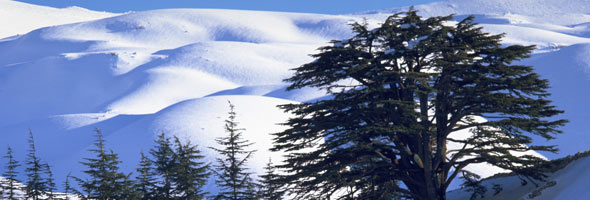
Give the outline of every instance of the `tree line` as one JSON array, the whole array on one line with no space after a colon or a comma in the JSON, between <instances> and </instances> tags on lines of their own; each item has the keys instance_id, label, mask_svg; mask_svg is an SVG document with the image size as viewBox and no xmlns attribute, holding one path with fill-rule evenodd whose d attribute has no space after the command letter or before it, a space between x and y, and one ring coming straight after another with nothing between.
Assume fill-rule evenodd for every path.
<instances>
[{"instance_id":1,"label":"tree line","mask_svg":"<svg viewBox=\"0 0 590 200\"><path fill-rule=\"evenodd\" d=\"M63 193L56 193L57 187L49 164L41 161L36 152L33 133L29 130L29 150L24 163L27 180L22 183L17 177L18 173L17 168L22 166L14 157L10 145L4 157L7 161L5 167L4 178L0 183L0 199L65 200L73 198L106 200L127 199L147 200L160 199L195 200L204 199L228 200L249 199L281 199L283 195L274 181L277 176L274 166L270 159L265 169L265 174L256 177L246 166L248 160L255 151L246 149L253 144L242 138L243 129L238 127L234 105L230 103L229 117L225 121L225 131L228 135L215 139L221 148L208 147L220 154L214 164L203 162L204 157L198 147L188 140L183 143L177 136L167 137L163 132L158 136L153 147L147 153L141 152L139 165L134 173L124 173L119 170L120 161L117 153L105 148L105 141L100 130L95 128L96 136L94 148L89 150L94 156L79 162L87 168L83 172L86 177L78 177L68 174L63 185ZM202 190L211 175L216 177L216 184L220 191L215 195Z\"/></svg>"}]
</instances>

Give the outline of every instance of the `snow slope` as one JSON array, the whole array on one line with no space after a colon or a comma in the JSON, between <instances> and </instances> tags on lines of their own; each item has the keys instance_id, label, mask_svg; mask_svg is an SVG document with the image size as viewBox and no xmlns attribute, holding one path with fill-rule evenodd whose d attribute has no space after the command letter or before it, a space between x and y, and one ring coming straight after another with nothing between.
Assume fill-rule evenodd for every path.
<instances>
[{"instance_id":1,"label":"snow slope","mask_svg":"<svg viewBox=\"0 0 590 200\"><path fill-rule=\"evenodd\" d=\"M71 7L60 9L35 5L9 0L0 0L0 28L0 39L3 38L19 34L23 34L36 29L44 27L92 20L109 17L117 15L112 13L91 11L80 7ZM19 19L16 22L15 19Z\"/></svg>"},{"instance_id":2,"label":"snow slope","mask_svg":"<svg viewBox=\"0 0 590 200\"><path fill-rule=\"evenodd\" d=\"M454 15L456 20L461 20L470 15L476 16L475 21L481 24L487 32L494 34L506 33L506 38L502 41L506 44L537 45L537 52L544 52L553 50L560 47L589 42L590 32L590 0L473 0L469 1L461 0L448 0L427 4L414 6L414 9L418 10L420 15L424 17ZM363 15L373 18L380 16L384 18L390 14L408 10L410 7L402 7L390 9L367 12Z\"/></svg>"},{"instance_id":3,"label":"snow slope","mask_svg":"<svg viewBox=\"0 0 590 200\"><path fill-rule=\"evenodd\" d=\"M537 187L529 180L526 184L522 184L522 180L514 176L507 176L489 179L484 181L480 184L488 189L485 195L485 199L495 200L510 199L529 199L542 200L565 199L583 199L590 196L590 191L586 189L590 181L590 173L587 173L587 169L590 164L590 157L584 155L583 157L573 161L563 168L553 173L548 174L544 181L536 181ZM462 189L449 192L447 198L453 200L465 200L470 199L472 192ZM492 188L497 184L502 186L501 191L497 192Z\"/></svg>"},{"instance_id":4,"label":"snow slope","mask_svg":"<svg viewBox=\"0 0 590 200\"><path fill-rule=\"evenodd\" d=\"M502 18L506 21L512 23L528 23L559 25L571 25L585 23L590 20L590 0L490 0L472 0L468 1L462 0L448 0L434 3L414 6L416 10L420 10L425 16L439 16L453 14L458 16L465 15L477 15L494 16ZM396 12L409 9L407 7L406 7L371 12L373 13Z\"/></svg>"},{"instance_id":5,"label":"snow slope","mask_svg":"<svg viewBox=\"0 0 590 200\"><path fill-rule=\"evenodd\" d=\"M74 17L63 18L82 22L55 26L47 22L31 23L36 29L26 34L0 39L0 154L4 154L7 144L14 149L16 158L25 158L28 129L34 132L40 157L53 166L58 182L62 182L68 172L79 177L81 166L78 161L87 156L94 139L93 128L100 128L104 133L107 147L118 153L123 161L122 169L130 173L136 165L140 151L148 151L156 135L162 132L198 144L211 162L214 155L207 147L214 146L213 139L223 134L223 121L227 116L229 100L236 105L237 119L246 130L244 135L255 143L257 151L250 165L253 172L260 172L264 162L274 156L279 161L280 153L267 152L272 142L269 134L285 128L277 125L289 117L275 106L280 104L310 101L326 96L324 92L309 88L286 93L283 79L292 75L290 69L312 61L309 55L332 39L348 38L351 34L348 23L366 18L375 25L394 10L355 15L328 15L230 10L192 9L157 10L116 15L76 9L56 9L0 0L0 22L5 19L1 15L14 6L32 11L24 21L43 15L62 17L69 13ZM565 128L567 134L558 140L573 144L561 147L567 153L580 151L590 145L590 138L583 135L585 128L583 118L590 112L587 102L588 93L568 89L590 84L587 76L590 35L590 20L584 16L587 1L567 0L574 5L558 9L552 15L549 9L560 2L545 0L538 7L539 13L511 10L507 0L494 0L498 5L484 1L450 1L417 6L421 14L430 15L457 13L459 19L467 14L476 14L484 29L493 33L507 33L504 44L535 44L540 48L532 58L523 62L534 65L543 76L550 79L556 104L566 111L565 117L573 121ZM485 165L478 165L470 168L486 177L502 170ZM565 13L572 13L571 20L541 21L549 16L561 16ZM21 27L11 24L7 34L23 33ZM532 1L522 0L518 6L534 5ZM209 190L216 191L210 182ZM454 4L453 8L441 9Z\"/></svg>"},{"instance_id":6,"label":"snow slope","mask_svg":"<svg viewBox=\"0 0 590 200\"><path fill-rule=\"evenodd\" d=\"M188 10L179 9L142 12L85 22L37 29L27 34L4 39L0 44L0 97L0 129L1 135L0 146L12 145L16 158L25 158L28 128L34 132L40 157L52 165L59 183L68 172L79 177L82 166L78 162L88 155L87 149L92 148L95 127L104 131L107 147L118 153L123 161L122 171L131 172L136 165L140 151L148 152L156 135L162 132L198 144L211 163L216 156L206 147L216 146L213 139L223 135L223 123L229 110L228 100L235 104L239 123L246 130L245 137L256 143L252 148L258 150L249 164L252 171L261 174L262 167L269 157L280 160L276 153L269 152L272 137L268 134L284 129L276 124L286 121L288 115L277 109L276 105L299 101L307 101L325 96L324 92L313 89L285 92L282 80L290 76L289 69L310 61L309 54L332 38L342 38L350 34L347 22L355 17L284 13L217 10ZM209 185L208 190L214 192L216 187Z\"/></svg>"}]
</instances>

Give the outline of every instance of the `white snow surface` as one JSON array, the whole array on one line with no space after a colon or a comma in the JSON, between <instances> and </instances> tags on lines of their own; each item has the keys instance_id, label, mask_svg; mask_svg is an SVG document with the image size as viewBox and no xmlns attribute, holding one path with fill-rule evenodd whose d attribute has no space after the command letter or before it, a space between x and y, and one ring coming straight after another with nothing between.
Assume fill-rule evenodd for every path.
<instances>
[{"instance_id":1,"label":"white snow surface","mask_svg":"<svg viewBox=\"0 0 590 200\"><path fill-rule=\"evenodd\" d=\"M590 164L590 157L585 157L572 162L564 168L548 175L544 181L538 181L534 182L540 187L536 187L530 180L526 180L527 184L522 185L522 180L515 176L508 176L490 179L483 181L481 185L487 188L485 195L485 199L495 200L514 199L556 200L563 199L586 199L590 196L590 192L587 188L590 178L590 174L587 169ZM467 200L471 198L472 193L463 189L448 192L447 198L451 200ZM495 194L493 188L495 184L503 186L501 192Z\"/></svg>"},{"instance_id":2,"label":"white snow surface","mask_svg":"<svg viewBox=\"0 0 590 200\"><path fill-rule=\"evenodd\" d=\"M26 34L28 32L42 27L72 23L93 20L118 15L113 13L92 11L78 7L71 7L59 9L55 8L34 5L10 0L0 0L0 28L0 38L4 38L10 36Z\"/></svg>"},{"instance_id":3,"label":"white snow surface","mask_svg":"<svg viewBox=\"0 0 590 200\"><path fill-rule=\"evenodd\" d=\"M590 0L448 0L433 3L414 6L415 9L420 11L423 16L440 16L454 14L459 16L464 15L489 16L503 16L504 20L511 23L518 23L527 22L566 25L585 23L590 19ZM410 7L397 8L368 12L366 13L387 13L405 11Z\"/></svg>"},{"instance_id":4,"label":"white snow surface","mask_svg":"<svg viewBox=\"0 0 590 200\"><path fill-rule=\"evenodd\" d=\"M39 156L51 165L58 183L62 182L69 171L75 176L81 176L82 165L77 162L89 156L88 149L93 147L94 128L101 128L106 140L106 146L120 155L123 171L132 173L139 159L139 152L149 150L157 134L164 132L198 144L211 163L216 154L206 147L216 146L213 139L223 135L223 122L229 110L227 100L236 105L237 119L245 130L245 137L256 144L252 148L258 150L248 164L252 171L260 174L264 164L270 156L277 162L283 153L268 151L272 138L269 134L285 129L277 124L285 121L289 116L275 106L282 104L311 101L325 97L325 92L311 88L285 92L287 84L281 81L294 73L289 70L313 60L308 56L333 39L344 39L352 36L348 22L366 19L374 26L391 13L408 9L401 8L354 15L334 15L207 9L172 9L116 14L91 11L80 8L57 9L4 0L0 0L0 44L0 154L4 155L7 145L12 146L16 158L24 158L28 147L26 143L29 129L34 133ZM590 108L587 102L590 93L570 89L590 84L588 73L590 69L590 33L589 0L568 0L564 1L542 0L481 0L467 1L452 0L416 6L422 15L429 16L456 13L459 20L470 14L474 14L485 30L495 34L507 33L504 44L537 45L538 49L533 57L522 62L534 66L543 77L549 79L552 85L553 100L571 122L564 130L578 139L564 138L572 144L559 147L566 152L576 152L588 147L590 139L582 137ZM485 178L503 170L481 163L468 168ZM214 192L215 188L210 180L207 190ZM457 137L467 137L469 132L457 133ZM12 23L16 17L23 23Z\"/></svg>"}]
</instances>

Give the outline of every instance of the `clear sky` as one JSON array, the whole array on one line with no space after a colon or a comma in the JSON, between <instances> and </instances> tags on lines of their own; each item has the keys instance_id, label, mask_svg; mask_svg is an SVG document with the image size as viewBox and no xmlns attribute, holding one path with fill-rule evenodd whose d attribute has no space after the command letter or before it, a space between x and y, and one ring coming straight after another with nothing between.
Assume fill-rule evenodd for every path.
<instances>
[{"instance_id":1,"label":"clear sky","mask_svg":"<svg viewBox=\"0 0 590 200\"><path fill-rule=\"evenodd\" d=\"M252 10L278 11L299 12L333 14L345 14L372 10L376 10L404 6L422 4L442 0L16 0L23 2L60 8L72 6L78 6L92 10L114 12L138 11L167 8L218 8L229 9Z\"/></svg>"}]
</instances>

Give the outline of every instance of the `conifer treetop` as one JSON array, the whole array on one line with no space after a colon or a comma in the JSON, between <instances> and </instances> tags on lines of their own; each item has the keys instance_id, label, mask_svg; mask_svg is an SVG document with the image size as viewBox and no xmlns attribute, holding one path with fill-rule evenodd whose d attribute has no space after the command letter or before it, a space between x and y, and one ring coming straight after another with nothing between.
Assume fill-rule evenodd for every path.
<instances>
[{"instance_id":1,"label":"conifer treetop","mask_svg":"<svg viewBox=\"0 0 590 200\"><path fill-rule=\"evenodd\" d=\"M279 166L289 174L282 178L283 183L289 184L296 199L325 198L345 190L352 191L346 196L384 198L444 199L449 185L469 164L486 163L529 177L541 179L545 176L533 167L545 160L529 155L519 155L515 152L540 151L556 152L555 146L531 145L533 134L549 140L562 131L558 128L568 121L550 118L563 112L555 108L547 98L548 81L536 74L531 66L519 65L514 62L528 57L535 47L515 45L503 47L500 43L502 36L485 33L470 16L456 23L448 23L454 16L421 18L415 9L389 16L378 28L370 29L366 23L352 23L354 36L345 40L334 40L330 46L320 47L314 61L295 68L295 75L285 80L290 83L289 90L307 87L324 88L332 98L313 102L281 105L282 109L296 115L283 124L291 128L275 134L275 144L272 150L289 152L285 164ZM467 134L467 138L452 137L459 132ZM446 148L451 143L461 147L457 149Z\"/></svg>"}]
</instances>

